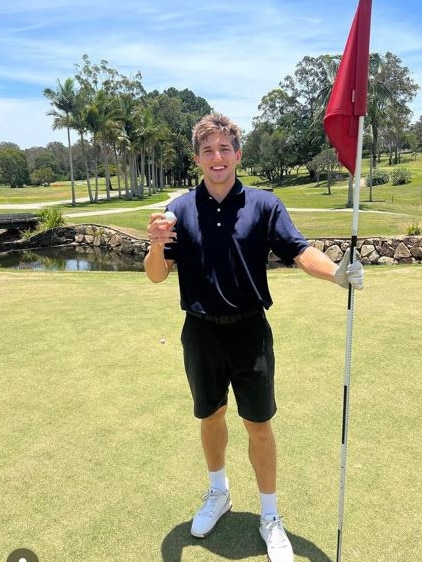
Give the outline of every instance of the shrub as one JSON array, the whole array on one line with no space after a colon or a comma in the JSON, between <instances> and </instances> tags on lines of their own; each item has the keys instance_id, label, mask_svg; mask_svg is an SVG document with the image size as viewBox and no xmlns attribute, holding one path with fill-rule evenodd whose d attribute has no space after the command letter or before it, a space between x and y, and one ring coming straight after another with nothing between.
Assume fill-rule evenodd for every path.
<instances>
[{"instance_id":1,"label":"shrub","mask_svg":"<svg viewBox=\"0 0 422 562\"><path fill-rule=\"evenodd\" d=\"M397 168L392 170L391 175L391 180L393 185L402 185L410 182L412 178L411 177L411 173L409 169L403 168Z\"/></svg>"},{"instance_id":2,"label":"shrub","mask_svg":"<svg viewBox=\"0 0 422 562\"><path fill-rule=\"evenodd\" d=\"M421 235L422 233L422 226L418 223L414 222L411 224L407 226L406 233L407 235L412 236Z\"/></svg>"},{"instance_id":3,"label":"shrub","mask_svg":"<svg viewBox=\"0 0 422 562\"><path fill-rule=\"evenodd\" d=\"M59 209L53 207L49 207L42 210L38 213L39 222L36 228L32 230L26 230L21 233L21 239L26 240L35 235L46 231L56 227L65 225L65 221Z\"/></svg>"},{"instance_id":4,"label":"shrub","mask_svg":"<svg viewBox=\"0 0 422 562\"><path fill-rule=\"evenodd\" d=\"M390 178L388 171L380 169L377 169L373 171L372 178L372 186L380 185L388 183ZM371 184L371 180L370 176L368 176L365 183L368 188Z\"/></svg>"},{"instance_id":5,"label":"shrub","mask_svg":"<svg viewBox=\"0 0 422 562\"><path fill-rule=\"evenodd\" d=\"M42 210L38 213L40 225L37 227L38 232L49 230L56 227L65 225L65 221L59 209L54 207L50 207Z\"/></svg>"}]
</instances>

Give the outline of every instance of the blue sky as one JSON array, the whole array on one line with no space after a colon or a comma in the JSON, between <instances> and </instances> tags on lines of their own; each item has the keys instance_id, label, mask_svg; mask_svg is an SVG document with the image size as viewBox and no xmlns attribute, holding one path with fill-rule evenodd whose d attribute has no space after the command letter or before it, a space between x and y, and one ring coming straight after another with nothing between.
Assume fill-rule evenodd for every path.
<instances>
[{"instance_id":1,"label":"blue sky","mask_svg":"<svg viewBox=\"0 0 422 562\"><path fill-rule=\"evenodd\" d=\"M287 75L293 73L296 65L305 56L342 53L358 0L223 0L208 2L185 0L50 0L0 0L0 142L13 141L22 148L45 146L52 141L66 142L64 132L54 132L51 127L52 119L45 115L50 105L42 94L44 87L55 88L57 79L63 80L74 75L76 63L81 63L83 54L87 54L94 64L105 58L113 68L129 76L141 71L145 90L163 90L172 86L181 89L187 88L206 99L213 108L229 115L245 130L249 130L261 99ZM402 64L408 67L414 80L422 86L421 0L373 0L371 40L371 51L385 54L388 50L401 58ZM422 91L411 106L416 121L422 115Z\"/></svg>"}]
</instances>

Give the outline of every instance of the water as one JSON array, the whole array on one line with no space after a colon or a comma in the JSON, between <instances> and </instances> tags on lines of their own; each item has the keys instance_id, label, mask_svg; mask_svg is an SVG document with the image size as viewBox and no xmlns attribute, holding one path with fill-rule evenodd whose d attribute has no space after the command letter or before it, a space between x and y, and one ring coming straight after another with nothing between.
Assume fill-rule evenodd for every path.
<instances>
[{"instance_id":1,"label":"water","mask_svg":"<svg viewBox=\"0 0 422 562\"><path fill-rule=\"evenodd\" d=\"M144 271L143 261L140 257L106 250L98 247L67 246L51 247L29 250L12 250L8 252L0 253L0 268L23 269L28 269L40 271ZM268 264L268 270L283 266L273 258Z\"/></svg>"},{"instance_id":2,"label":"water","mask_svg":"<svg viewBox=\"0 0 422 562\"><path fill-rule=\"evenodd\" d=\"M0 268L25 269L29 269L39 271L144 271L143 261L140 256L126 255L96 247L66 246L61 247L54 247L26 250L14 250L4 253L0 253Z\"/></svg>"}]
</instances>

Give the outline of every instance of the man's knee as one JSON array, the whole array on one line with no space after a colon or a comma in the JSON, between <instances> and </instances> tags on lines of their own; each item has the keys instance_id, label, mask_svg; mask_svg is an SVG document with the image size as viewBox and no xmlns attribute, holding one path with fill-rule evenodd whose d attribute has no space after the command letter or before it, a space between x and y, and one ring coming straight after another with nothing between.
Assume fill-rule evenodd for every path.
<instances>
[{"instance_id":1,"label":"man's knee","mask_svg":"<svg viewBox=\"0 0 422 562\"><path fill-rule=\"evenodd\" d=\"M201 423L203 427L206 426L212 426L212 425L221 423L225 418L225 415L227 410L227 406L226 405L221 407L215 412L209 416L201 419Z\"/></svg>"},{"instance_id":2,"label":"man's knee","mask_svg":"<svg viewBox=\"0 0 422 562\"><path fill-rule=\"evenodd\" d=\"M270 420L263 422L254 422L244 419L243 421L246 428L251 438L261 439L263 440L268 438L272 438L273 435L271 422Z\"/></svg>"}]
</instances>

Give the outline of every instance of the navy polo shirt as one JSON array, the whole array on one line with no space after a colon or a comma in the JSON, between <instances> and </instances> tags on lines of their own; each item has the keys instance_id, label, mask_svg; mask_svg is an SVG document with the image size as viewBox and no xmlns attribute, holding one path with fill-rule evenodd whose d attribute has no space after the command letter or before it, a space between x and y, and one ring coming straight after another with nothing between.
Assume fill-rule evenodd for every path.
<instances>
[{"instance_id":1,"label":"navy polo shirt","mask_svg":"<svg viewBox=\"0 0 422 562\"><path fill-rule=\"evenodd\" d=\"M267 266L269 251L273 251L287 265L291 265L295 257L310 246L294 225L283 203L272 193L244 186L237 179L232 189L224 200L220 203L210 196L203 181L196 189L173 200L167 207L178 217L175 227L178 241L165 247L165 258L175 260L177 264L181 299L181 308L188 311L211 314L233 314L262 307L268 309L272 303L267 280Z\"/></svg>"}]
</instances>

